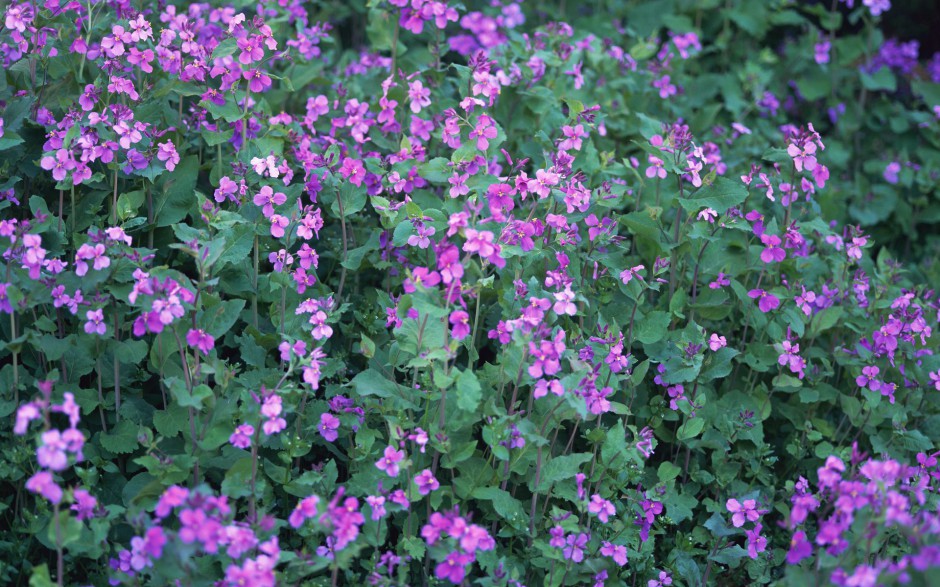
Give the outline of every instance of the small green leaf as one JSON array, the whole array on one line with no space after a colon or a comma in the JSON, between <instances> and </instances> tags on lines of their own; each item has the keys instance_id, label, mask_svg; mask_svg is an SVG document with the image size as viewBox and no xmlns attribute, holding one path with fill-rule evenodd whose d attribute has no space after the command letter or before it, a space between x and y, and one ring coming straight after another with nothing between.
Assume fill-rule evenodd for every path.
<instances>
[{"instance_id":1,"label":"small green leaf","mask_svg":"<svg viewBox=\"0 0 940 587\"><path fill-rule=\"evenodd\" d=\"M694 438L700 434L704 428L705 423L704 418L698 417L687 420L678 430L677 433L677 440L688 440Z\"/></svg>"},{"instance_id":2,"label":"small green leaf","mask_svg":"<svg viewBox=\"0 0 940 587\"><path fill-rule=\"evenodd\" d=\"M677 478L682 469L669 461L665 461L659 465L657 476L659 480L664 483Z\"/></svg>"}]
</instances>

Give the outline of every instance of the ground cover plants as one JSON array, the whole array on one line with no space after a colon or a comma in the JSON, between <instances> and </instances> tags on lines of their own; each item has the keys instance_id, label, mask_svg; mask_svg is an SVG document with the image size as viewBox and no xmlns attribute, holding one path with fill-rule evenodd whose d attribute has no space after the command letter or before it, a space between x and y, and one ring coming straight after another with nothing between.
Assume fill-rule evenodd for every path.
<instances>
[{"instance_id":1,"label":"ground cover plants","mask_svg":"<svg viewBox=\"0 0 940 587\"><path fill-rule=\"evenodd\" d=\"M224 3L16 0L2 7L0 98L0 339L0 582L12 585L526 585L929 585L940 567L940 427L939 284L940 56L919 55L916 41L884 38L880 28L889 0L832 1L468 2L426 0Z\"/></svg>"}]
</instances>

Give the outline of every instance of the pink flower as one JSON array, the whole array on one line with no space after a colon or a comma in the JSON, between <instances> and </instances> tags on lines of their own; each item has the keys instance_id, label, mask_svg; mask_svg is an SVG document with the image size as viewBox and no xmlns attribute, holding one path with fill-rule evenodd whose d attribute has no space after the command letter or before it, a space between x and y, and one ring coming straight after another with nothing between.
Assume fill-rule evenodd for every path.
<instances>
[{"instance_id":1,"label":"pink flower","mask_svg":"<svg viewBox=\"0 0 940 587\"><path fill-rule=\"evenodd\" d=\"M422 109L427 107L431 104L430 95L430 89L424 87L420 79L409 83L408 95L410 100L410 108L413 113L416 114L420 113Z\"/></svg>"},{"instance_id":2,"label":"pink flower","mask_svg":"<svg viewBox=\"0 0 940 587\"><path fill-rule=\"evenodd\" d=\"M486 151L489 146L489 139L495 139L498 133L492 118L484 114L479 117L477 124L469 134L471 139L476 139L477 148L482 151Z\"/></svg>"},{"instance_id":3,"label":"pink flower","mask_svg":"<svg viewBox=\"0 0 940 587\"><path fill-rule=\"evenodd\" d=\"M296 529L300 527L308 519L317 515L317 506L320 500L316 495L311 495L299 502L289 517L290 526Z\"/></svg>"},{"instance_id":4,"label":"pink flower","mask_svg":"<svg viewBox=\"0 0 940 587\"><path fill-rule=\"evenodd\" d=\"M704 220L710 223L714 223L718 215L717 211L711 208L707 208L698 213L697 219Z\"/></svg>"},{"instance_id":5,"label":"pink flower","mask_svg":"<svg viewBox=\"0 0 940 587\"><path fill-rule=\"evenodd\" d=\"M593 514L597 515L599 521L606 524L609 520L609 516L615 515L616 511L614 505L609 501L604 499L598 494L592 495L590 503L588 505L588 511Z\"/></svg>"},{"instance_id":6,"label":"pink flower","mask_svg":"<svg viewBox=\"0 0 940 587\"><path fill-rule=\"evenodd\" d=\"M243 424L238 426L229 438L230 443L237 448L246 449L250 447L251 443L251 438L255 432L255 428L249 424Z\"/></svg>"},{"instance_id":7,"label":"pink flower","mask_svg":"<svg viewBox=\"0 0 940 587\"><path fill-rule=\"evenodd\" d=\"M468 313L462 310L456 310L450 314L449 321L452 326L451 335L454 340L462 340L470 334L469 317Z\"/></svg>"},{"instance_id":8,"label":"pink flower","mask_svg":"<svg viewBox=\"0 0 940 587\"><path fill-rule=\"evenodd\" d=\"M157 152L157 157L160 161L164 161L166 165L166 169L172 172L180 161L180 157L171 141L167 141L159 144L159 148Z\"/></svg>"},{"instance_id":9,"label":"pink flower","mask_svg":"<svg viewBox=\"0 0 940 587\"><path fill-rule=\"evenodd\" d=\"M648 158L650 165L645 172L646 177L651 178L658 177L661 179L666 179L667 173L664 167L664 161L656 156L649 155Z\"/></svg>"},{"instance_id":10,"label":"pink flower","mask_svg":"<svg viewBox=\"0 0 940 587\"><path fill-rule=\"evenodd\" d=\"M215 342L215 338L204 331L200 329L190 329L186 336L187 344L192 348L200 349L204 355L208 356L209 352L214 348Z\"/></svg>"},{"instance_id":11,"label":"pink flower","mask_svg":"<svg viewBox=\"0 0 940 587\"><path fill-rule=\"evenodd\" d=\"M470 554L462 553L458 551L453 551L447 555L443 561L436 565L435 570L435 576L439 579L449 581L455 585L463 583L466 573L466 566L473 562L474 557Z\"/></svg>"},{"instance_id":12,"label":"pink flower","mask_svg":"<svg viewBox=\"0 0 940 587\"><path fill-rule=\"evenodd\" d=\"M340 420L328 412L323 412L320 417L320 422L317 428L322 437L329 442L334 442L338 437L338 429L340 426Z\"/></svg>"},{"instance_id":13,"label":"pink flower","mask_svg":"<svg viewBox=\"0 0 940 587\"><path fill-rule=\"evenodd\" d=\"M288 218L279 214L272 214L269 218L271 235L276 238L282 238L285 234L285 229L290 223Z\"/></svg>"},{"instance_id":14,"label":"pink flower","mask_svg":"<svg viewBox=\"0 0 940 587\"><path fill-rule=\"evenodd\" d=\"M433 491L437 490L440 486L438 481L429 469L426 469L414 477L414 483L418 486L418 490L421 495L427 495Z\"/></svg>"},{"instance_id":15,"label":"pink flower","mask_svg":"<svg viewBox=\"0 0 940 587\"><path fill-rule=\"evenodd\" d=\"M759 534L762 529L762 525L758 523L752 530L746 530L746 537L748 554L750 558L757 559L758 553L766 551L767 539Z\"/></svg>"},{"instance_id":16,"label":"pink flower","mask_svg":"<svg viewBox=\"0 0 940 587\"><path fill-rule=\"evenodd\" d=\"M349 180L354 185L361 186L366 174L365 169L361 161L347 157L343 159L343 160L340 170L341 175Z\"/></svg>"},{"instance_id":17,"label":"pink flower","mask_svg":"<svg viewBox=\"0 0 940 587\"><path fill-rule=\"evenodd\" d=\"M788 154L793 158L795 167L798 172L803 170L804 168L808 171L812 171L816 167L817 161L815 155L817 148L816 143L810 140L806 140L802 148L793 143L790 144L787 149Z\"/></svg>"},{"instance_id":18,"label":"pink flower","mask_svg":"<svg viewBox=\"0 0 940 587\"><path fill-rule=\"evenodd\" d=\"M750 521L755 522L760 519L760 514L756 508L757 505L755 500L746 500L742 503L733 498L729 498L726 503L726 507L729 512L733 514L732 519L732 523L734 527L740 527L744 525L746 521Z\"/></svg>"},{"instance_id":19,"label":"pink flower","mask_svg":"<svg viewBox=\"0 0 940 587\"><path fill-rule=\"evenodd\" d=\"M99 308L99 309L86 312L86 318L87 320L84 325L85 332L89 334L105 335L108 326L104 323L103 310Z\"/></svg>"},{"instance_id":20,"label":"pink flower","mask_svg":"<svg viewBox=\"0 0 940 587\"><path fill-rule=\"evenodd\" d=\"M376 463L376 467L392 477L397 477L400 471L399 464L405 457L404 451L396 450L392 446L388 446L384 451L384 455Z\"/></svg>"},{"instance_id":21,"label":"pink flower","mask_svg":"<svg viewBox=\"0 0 940 587\"><path fill-rule=\"evenodd\" d=\"M781 262L786 258L786 253L784 249L780 247L782 240L777 236L764 233L760 235L761 242L767 247L761 253L760 258L764 263Z\"/></svg>"},{"instance_id":22,"label":"pink flower","mask_svg":"<svg viewBox=\"0 0 940 587\"><path fill-rule=\"evenodd\" d=\"M709 347L713 352L718 350L727 346L727 342L726 337L718 335L717 333L712 333L708 343Z\"/></svg>"},{"instance_id":23,"label":"pink flower","mask_svg":"<svg viewBox=\"0 0 940 587\"><path fill-rule=\"evenodd\" d=\"M39 494L54 504L60 503L62 496L62 489L58 486L50 472L46 471L40 471L32 476L26 483L26 489L31 492Z\"/></svg>"},{"instance_id":24,"label":"pink flower","mask_svg":"<svg viewBox=\"0 0 940 587\"><path fill-rule=\"evenodd\" d=\"M753 299L758 299L759 309L765 313L777 308L780 304L779 298L761 289L756 289L748 291L748 296Z\"/></svg>"},{"instance_id":25,"label":"pink flower","mask_svg":"<svg viewBox=\"0 0 940 587\"><path fill-rule=\"evenodd\" d=\"M642 281L642 276L639 275L639 272L645 270L645 265L638 265L628 269L622 271L619 276L621 280L624 284L628 284L634 277Z\"/></svg>"},{"instance_id":26,"label":"pink flower","mask_svg":"<svg viewBox=\"0 0 940 587\"><path fill-rule=\"evenodd\" d=\"M566 285L564 291L554 293L553 296L556 301L553 307L553 311L559 316L566 315L574 316L577 312L577 307L573 302L575 295L572 291L570 285Z\"/></svg>"}]
</instances>

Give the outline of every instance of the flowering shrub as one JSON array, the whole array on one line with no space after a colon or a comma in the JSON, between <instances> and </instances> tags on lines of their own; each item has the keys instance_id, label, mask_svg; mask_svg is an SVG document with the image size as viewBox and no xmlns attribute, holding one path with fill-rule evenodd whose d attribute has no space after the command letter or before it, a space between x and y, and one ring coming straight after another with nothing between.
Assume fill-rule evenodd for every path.
<instances>
[{"instance_id":1,"label":"flowering shrub","mask_svg":"<svg viewBox=\"0 0 940 587\"><path fill-rule=\"evenodd\" d=\"M803 5L784 2L590 3L577 7L414 0L155 5L19 0L6 4L0 38L0 234L5 241L0 293L3 333L0 577L5 583L39 585L726 585L830 582L851 587L925 580L940 567L937 440L940 433L939 296L932 230L940 221L934 186L940 160L940 57L921 64L916 45L883 38L877 27L888 0Z\"/></svg>"}]
</instances>

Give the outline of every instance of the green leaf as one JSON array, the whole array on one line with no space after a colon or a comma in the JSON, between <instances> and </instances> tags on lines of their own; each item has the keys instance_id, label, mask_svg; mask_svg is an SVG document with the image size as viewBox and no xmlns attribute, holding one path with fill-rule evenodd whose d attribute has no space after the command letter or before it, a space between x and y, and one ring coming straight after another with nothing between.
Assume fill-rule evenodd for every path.
<instances>
[{"instance_id":1,"label":"green leaf","mask_svg":"<svg viewBox=\"0 0 940 587\"><path fill-rule=\"evenodd\" d=\"M173 378L168 380L170 392L173 398L179 406L187 408L191 407L198 410L202 408L204 401L213 396L212 390L207 385L203 384L197 385L190 394L183 382L178 379Z\"/></svg>"},{"instance_id":2,"label":"green leaf","mask_svg":"<svg viewBox=\"0 0 940 587\"><path fill-rule=\"evenodd\" d=\"M862 86L871 91L875 91L884 90L890 92L896 91L897 87L897 82L895 76L889 67L882 67L872 74L860 72Z\"/></svg>"},{"instance_id":3,"label":"green leaf","mask_svg":"<svg viewBox=\"0 0 940 587\"><path fill-rule=\"evenodd\" d=\"M684 199L680 198L679 203L686 211L695 212L705 208L714 208L720 215L728 209L744 202L748 195L748 190L740 181L736 181L723 177L717 177L711 185L704 185L688 198Z\"/></svg>"},{"instance_id":4,"label":"green leaf","mask_svg":"<svg viewBox=\"0 0 940 587\"><path fill-rule=\"evenodd\" d=\"M137 435L138 437L138 426L129 420L123 420L114 427L107 433L102 433L100 436L101 445L110 452L116 454L126 454L131 453L138 448Z\"/></svg>"},{"instance_id":5,"label":"green leaf","mask_svg":"<svg viewBox=\"0 0 940 587\"><path fill-rule=\"evenodd\" d=\"M528 523L528 517L519 501L511 496L508 492L495 487L482 487L477 489L472 493L472 497L477 499L489 501L491 502L498 515L507 521L515 528L525 528Z\"/></svg>"},{"instance_id":6,"label":"green leaf","mask_svg":"<svg viewBox=\"0 0 940 587\"><path fill-rule=\"evenodd\" d=\"M245 299L235 299L217 303L208 307L197 315L197 323L209 334L216 338L219 338L231 329L237 320L246 303ZM205 299L209 299L207 295Z\"/></svg>"},{"instance_id":7,"label":"green leaf","mask_svg":"<svg viewBox=\"0 0 940 587\"><path fill-rule=\"evenodd\" d=\"M841 317L844 311L843 306L831 306L821 311L814 316L810 324L809 333L811 338L835 326Z\"/></svg>"},{"instance_id":8,"label":"green leaf","mask_svg":"<svg viewBox=\"0 0 940 587\"><path fill-rule=\"evenodd\" d=\"M251 495L251 485L252 459L249 455L238 460L229 468L221 485L222 493L233 498L246 497ZM263 482L261 475L256 475L256 483L259 489Z\"/></svg>"},{"instance_id":9,"label":"green leaf","mask_svg":"<svg viewBox=\"0 0 940 587\"><path fill-rule=\"evenodd\" d=\"M457 405L461 410L469 412L475 412L478 408L482 396L480 383L472 370L461 371L456 380Z\"/></svg>"},{"instance_id":10,"label":"green leaf","mask_svg":"<svg viewBox=\"0 0 940 587\"><path fill-rule=\"evenodd\" d=\"M398 389L396 382L389 380L383 375L375 369L369 369L356 375L350 383L359 395L367 396L390 397L397 395Z\"/></svg>"},{"instance_id":11,"label":"green leaf","mask_svg":"<svg viewBox=\"0 0 940 587\"><path fill-rule=\"evenodd\" d=\"M210 249L210 256L206 259L207 264L220 268L224 267L230 264L236 264L247 259L252 249L254 241L254 230L252 226L245 224L239 224L223 232L222 245L216 250Z\"/></svg>"},{"instance_id":12,"label":"green leaf","mask_svg":"<svg viewBox=\"0 0 940 587\"><path fill-rule=\"evenodd\" d=\"M738 531L728 525L724 518L721 514L716 512L704 523L704 527L710 531L714 537L721 538L739 533Z\"/></svg>"},{"instance_id":13,"label":"green leaf","mask_svg":"<svg viewBox=\"0 0 940 587\"><path fill-rule=\"evenodd\" d=\"M123 364L139 364L144 360L147 355L149 348L146 342L142 340L124 340L120 341L115 341L114 347L114 353L119 362Z\"/></svg>"},{"instance_id":14,"label":"green leaf","mask_svg":"<svg viewBox=\"0 0 940 587\"><path fill-rule=\"evenodd\" d=\"M696 417L688 420L677 430L677 440L689 440L699 435L704 428L705 422L702 417Z\"/></svg>"},{"instance_id":15,"label":"green leaf","mask_svg":"<svg viewBox=\"0 0 940 587\"><path fill-rule=\"evenodd\" d=\"M169 226L178 222L185 218L196 201L195 190L198 174L198 159L195 155L184 158L172 173L162 176L162 179L154 193L154 214L156 226L161 227Z\"/></svg>"},{"instance_id":16,"label":"green leaf","mask_svg":"<svg viewBox=\"0 0 940 587\"><path fill-rule=\"evenodd\" d=\"M29 587L54 587L58 584L51 579L48 567L46 564L42 564L33 568L29 581ZM55 543L55 537L53 536L51 540ZM54 525L50 524L50 529L54 528Z\"/></svg>"},{"instance_id":17,"label":"green leaf","mask_svg":"<svg viewBox=\"0 0 940 587\"><path fill-rule=\"evenodd\" d=\"M636 336L637 340L644 344L651 344L664 339L671 320L671 316L668 312L660 311L653 311L638 321L636 329Z\"/></svg>"},{"instance_id":18,"label":"green leaf","mask_svg":"<svg viewBox=\"0 0 940 587\"><path fill-rule=\"evenodd\" d=\"M176 404L171 404L166 411L161 410L155 411L153 415L153 424L159 434L165 437L170 438L175 437L185 429L187 420L186 419L187 415L186 410Z\"/></svg>"},{"instance_id":19,"label":"green leaf","mask_svg":"<svg viewBox=\"0 0 940 587\"><path fill-rule=\"evenodd\" d=\"M659 481L664 483L677 478L682 469L679 467L668 461L664 461L659 467L657 473Z\"/></svg>"},{"instance_id":20,"label":"green leaf","mask_svg":"<svg viewBox=\"0 0 940 587\"><path fill-rule=\"evenodd\" d=\"M578 454L559 456L552 459L544 466L538 485L535 489L538 491L546 491L554 482L565 479L573 480L575 476L580 470L580 466L592 458L591 453L580 453ZM531 483L535 483L535 477L531 476Z\"/></svg>"}]
</instances>

